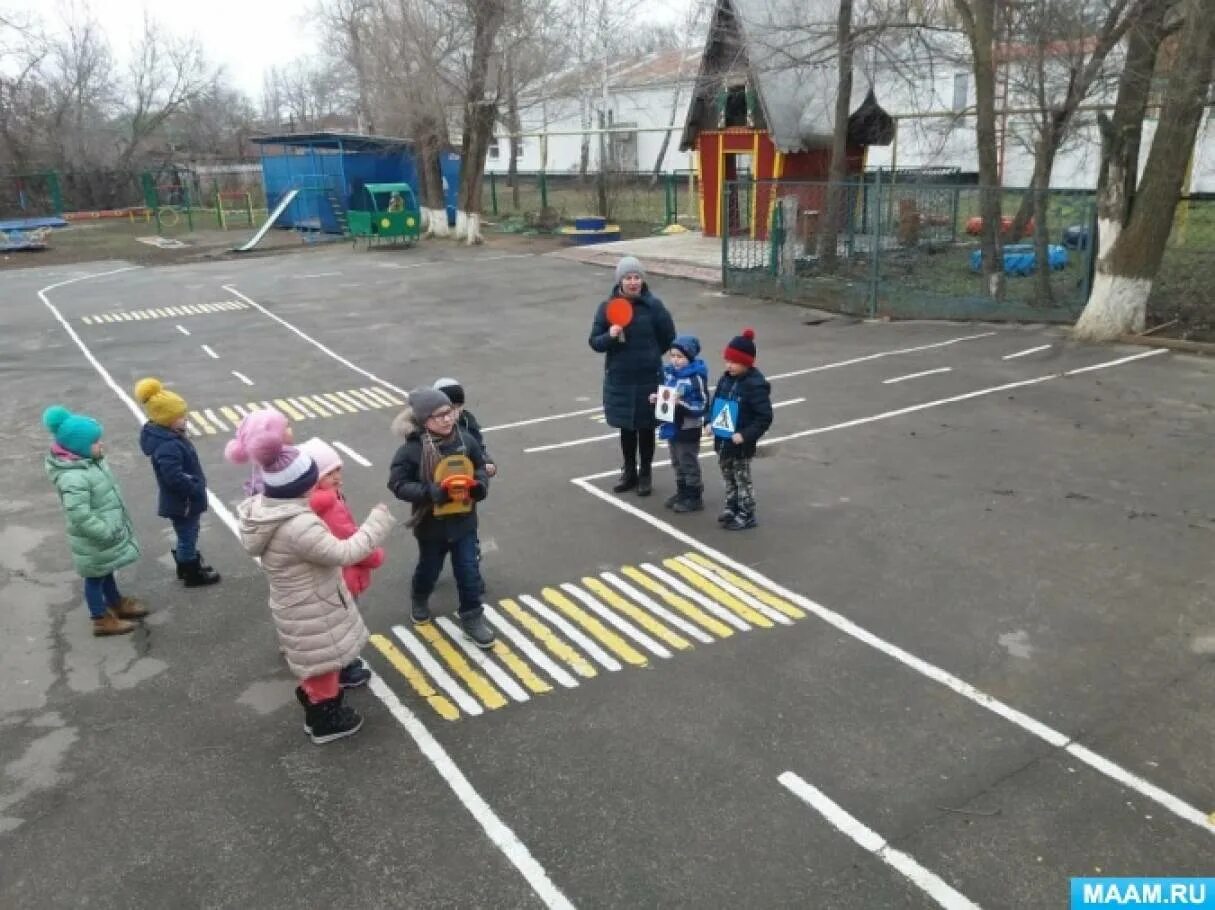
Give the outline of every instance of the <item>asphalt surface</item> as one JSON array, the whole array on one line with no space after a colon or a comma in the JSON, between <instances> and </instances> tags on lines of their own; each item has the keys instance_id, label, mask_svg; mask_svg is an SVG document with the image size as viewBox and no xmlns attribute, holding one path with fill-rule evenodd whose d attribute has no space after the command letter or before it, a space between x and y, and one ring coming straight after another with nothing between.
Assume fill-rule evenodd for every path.
<instances>
[{"instance_id":1,"label":"asphalt surface","mask_svg":"<svg viewBox=\"0 0 1215 910\"><path fill-rule=\"evenodd\" d=\"M660 466L652 499L599 497L572 480L606 491L620 456L592 409L599 403L600 359L585 346L590 317L611 282L608 271L549 257L428 246L395 256L327 250L304 256L113 272L123 262L0 274L0 466L0 907L308 907L347 902L372 907L698 906L933 907L937 901L777 781L790 771L972 902L985 907L1059 907L1073 874L1209 875L1215 827L1199 823L1214 806L1212 552L1215 497L1209 474L1213 363L1170 353L1073 345L1053 329L980 325L866 324L660 278L653 284L681 328L702 338L715 377L718 350L746 325L756 328L761 367L773 380L777 419L755 471L761 527L740 535L718 530L712 512L676 517L660 507L674 481ZM393 629L406 624L413 541L400 526L362 607L370 628L412 661L459 716L448 721L374 645L365 652L381 688L352 695L368 720L358 737L319 749L307 740L266 613L264 582L218 513L208 512L200 545L224 583L186 592L172 579L169 524L157 518L151 470L137 450L138 422L38 296L44 295L121 389L156 374L188 399L212 490L231 508L244 474L221 460L232 410L282 399L301 414L294 432L340 442L372 465L346 460L346 493L359 514L391 496L385 489L398 392L448 374L462 379L501 472L481 513L488 600L533 650L507 638L517 662L495 655L475 686L462 677L450 643L412 642L461 693L454 697ZM65 546L58 506L42 473L42 408L57 401L99 417L146 555L118 579L156 611L133 637L94 641ZM642 593L674 615L678 599L719 624L662 618L636 598L619 626L562 630L550 590L605 573L655 583ZM577 652L566 664L502 600ZM763 607L782 618L708 631ZM446 575L432 604L453 613L455 587ZM711 511L720 503L721 482L705 457Z\"/></svg>"}]
</instances>

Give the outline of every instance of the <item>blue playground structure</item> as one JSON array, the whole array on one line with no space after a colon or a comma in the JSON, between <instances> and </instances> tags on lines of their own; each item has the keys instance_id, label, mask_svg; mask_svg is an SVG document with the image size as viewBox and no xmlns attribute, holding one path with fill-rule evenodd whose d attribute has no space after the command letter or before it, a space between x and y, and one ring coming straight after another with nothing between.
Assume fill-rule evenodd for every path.
<instances>
[{"instance_id":1,"label":"blue playground structure","mask_svg":"<svg viewBox=\"0 0 1215 910\"><path fill-rule=\"evenodd\" d=\"M1011 277L1024 277L1033 274L1037 267L1035 251L1033 244L1014 244L1003 247L1004 272ZM1067 267L1069 260L1067 249L1061 245L1051 244L1047 248L1048 267L1053 271L1061 270ZM982 272L982 250L974 250L970 257L970 269L975 272Z\"/></svg>"},{"instance_id":2,"label":"blue playground structure","mask_svg":"<svg viewBox=\"0 0 1215 910\"><path fill-rule=\"evenodd\" d=\"M363 208L364 187L369 184L407 183L419 196L419 180L413 140L337 132L312 132L274 135L253 138L252 142L260 146L263 179L268 209L274 211L292 189L297 192L278 216L276 225L316 234L349 235L348 211ZM460 156L444 152L440 160L449 219L453 223L460 168Z\"/></svg>"}]
</instances>

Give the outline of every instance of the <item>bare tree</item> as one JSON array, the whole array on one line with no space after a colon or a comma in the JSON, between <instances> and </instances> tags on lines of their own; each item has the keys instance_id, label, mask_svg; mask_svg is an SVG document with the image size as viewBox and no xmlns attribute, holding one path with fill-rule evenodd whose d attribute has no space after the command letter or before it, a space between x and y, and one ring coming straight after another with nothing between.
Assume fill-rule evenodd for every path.
<instances>
[{"instance_id":1,"label":"bare tree","mask_svg":"<svg viewBox=\"0 0 1215 910\"><path fill-rule=\"evenodd\" d=\"M975 83L976 139L979 166L980 208L983 224L981 239L982 270L987 292L993 299L1003 299L1005 286L1001 237L1001 194L997 148L995 76L995 49L998 0L953 0L971 51L971 59Z\"/></svg>"},{"instance_id":2,"label":"bare tree","mask_svg":"<svg viewBox=\"0 0 1215 910\"><path fill-rule=\"evenodd\" d=\"M149 16L145 15L142 35L135 47L129 73L128 98L122 118L126 125L126 134L122 139L119 160L124 165L128 165L145 142L167 121L192 101L214 88L220 72L208 64L200 43L194 38L180 38L169 35Z\"/></svg>"},{"instance_id":3,"label":"bare tree","mask_svg":"<svg viewBox=\"0 0 1215 910\"><path fill-rule=\"evenodd\" d=\"M358 132L376 133L374 112L372 103L371 74L372 56L368 47L375 23L376 5L373 0L320 0L317 9L317 18L321 26L322 34L331 54L346 64L354 79L357 125Z\"/></svg>"},{"instance_id":4,"label":"bare tree","mask_svg":"<svg viewBox=\"0 0 1215 910\"><path fill-rule=\"evenodd\" d=\"M1125 224L1098 261L1092 292L1074 331L1077 337L1092 340L1111 340L1126 332L1144 330L1147 301L1160 268L1188 164L1193 153L1197 132L1212 79L1212 62L1215 58L1215 19L1206 0L1180 0L1182 23L1169 72L1157 128L1141 180L1134 194ZM1136 105L1136 92L1120 93L1118 101Z\"/></svg>"},{"instance_id":5,"label":"bare tree","mask_svg":"<svg viewBox=\"0 0 1215 910\"><path fill-rule=\"evenodd\" d=\"M490 85L491 74L496 75L494 68L495 45L506 14L505 0L465 0L473 28L471 52L467 60L464 100L461 177L457 208L456 238L471 245L483 242L480 226L481 202L485 164L497 114L497 87Z\"/></svg>"}]
</instances>

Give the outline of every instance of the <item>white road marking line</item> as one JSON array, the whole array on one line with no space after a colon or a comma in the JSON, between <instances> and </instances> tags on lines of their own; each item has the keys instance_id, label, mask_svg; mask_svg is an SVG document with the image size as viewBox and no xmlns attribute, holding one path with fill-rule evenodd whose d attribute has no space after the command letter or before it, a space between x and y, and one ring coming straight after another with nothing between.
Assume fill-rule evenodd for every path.
<instances>
[{"instance_id":1,"label":"white road marking line","mask_svg":"<svg viewBox=\"0 0 1215 910\"><path fill-rule=\"evenodd\" d=\"M676 540L699 551L710 559L746 577L853 638L885 654L923 676L948 688L977 705L988 710L1056 748L1065 750L1077 759L1102 774L1115 780L1210 834L1215 834L1215 822L1204 812L1159 787L1087 749L1064 734L990 695L949 672L878 636L839 613L781 585L761 573L632 504L596 487L588 478L575 478L571 482L597 498L635 517ZM1146 354L1160 353L1163 349L1156 349Z\"/></svg>"},{"instance_id":2,"label":"white road marking line","mask_svg":"<svg viewBox=\"0 0 1215 910\"><path fill-rule=\"evenodd\" d=\"M794 377L852 365L888 357L944 347L968 341L991 337L997 334L994 330L982 333L955 338L940 342L879 352L845 360L767 376L770 381Z\"/></svg>"},{"instance_id":3,"label":"white road marking line","mask_svg":"<svg viewBox=\"0 0 1215 910\"><path fill-rule=\"evenodd\" d=\"M351 458L355 462L364 467L371 467L373 463L357 452L343 443L335 440L331 443L334 448Z\"/></svg>"},{"instance_id":4,"label":"white road marking line","mask_svg":"<svg viewBox=\"0 0 1215 910\"><path fill-rule=\"evenodd\" d=\"M371 409L368 406L352 395L346 392L336 392L335 395L343 402L359 411L367 411Z\"/></svg>"},{"instance_id":5,"label":"white road marking line","mask_svg":"<svg viewBox=\"0 0 1215 910\"><path fill-rule=\"evenodd\" d=\"M182 325L178 324L176 327L178 331L184 335L189 336L191 333Z\"/></svg>"},{"instance_id":6,"label":"white road marking line","mask_svg":"<svg viewBox=\"0 0 1215 910\"><path fill-rule=\"evenodd\" d=\"M890 378L883 380L883 384L891 384L898 383L913 379L936 374L944 373L953 371L951 367L941 367L932 369Z\"/></svg>"},{"instance_id":7,"label":"white road marking line","mask_svg":"<svg viewBox=\"0 0 1215 910\"><path fill-rule=\"evenodd\" d=\"M438 616L434 621L447 635L450 640L465 654L474 668L484 672L507 696L517 702L529 701L530 697L506 671L500 667L491 659L489 651L484 651L466 640L462 631L448 616Z\"/></svg>"},{"instance_id":8,"label":"white road marking line","mask_svg":"<svg viewBox=\"0 0 1215 910\"><path fill-rule=\"evenodd\" d=\"M602 406L528 419L483 428L482 432L490 432L527 426L539 423L596 413L602 411Z\"/></svg>"},{"instance_id":9,"label":"white road marking line","mask_svg":"<svg viewBox=\"0 0 1215 910\"><path fill-rule=\"evenodd\" d=\"M203 413L206 419L215 425L221 430L228 431L227 425L220 419L218 417L212 409L206 409Z\"/></svg>"},{"instance_id":10,"label":"white road marking line","mask_svg":"<svg viewBox=\"0 0 1215 910\"><path fill-rule=\"evenodd\" d=\"M1030 379L1015 381L888 411L827 426L800 431L782 436L761 439L759 443L761 447L801 438L818 435L897 417L945 405L1030 386L1071 375L1112 367L1147 357L1168 353L1167 349L1153 349L1142 353L1066 372L1048 374ZM618 468L579 478L588 481L613 476L620 472ZM663 460L654 463L653 467L669 466L670 460ZM699 458L709 457L713 451L701 452Z\"/></svg>"},{"instance_id":11,"label":"white road marking line","mask_svg":"<svg viewBox=\"0 0 1215 910\"><path fill-rule=\"evenodd\" d=\"M203 351L207 353L212 359L219 359L219 355L209 346L204 344L205 345L201 345Z\"/></svg>"},{"instance_id":12,"label":"white road marking line","mask_svg":"<svg viewBox=\"0 0 1215 910\"><path fill-rule=\"evenodd\" d=\"M404 705L390 687L377 675L373 675L369 685L371 690L384 704L395 718L413 738L422 752L493 843L517 869L540 900L550 910L574 910L574 906L551 880L547 873L513 831L503 823L417 716Z\"/></svg>"},{"instance_id":13,"label":"white road marking line","mask_svg":"<svg viewBox=\"0 0 1215 910\"><path fill-rule=\"evenodd\" d=\"M1001 360L1010 360L1022 357L1051 348L1052 344L1045 344L1003 356Z\"/></svg>"},{"instance_id":14,"label":"white road marking line","mask_svg":"<svg viewBox=\"0 0 1215 910\"><path fill-rule=\"evenodd\" d=\"M532 595L521 595L518 600L558 630L609 671L618 671L622 668L620 663L607 654L585 635L570 624L563 616L559 615Z\"/></svg>"},{"instance_id":15,"label":"white road marking line","mask_svg":"<svg viewBox=\"0 0 1215 910\"><path fill-rule=\"evenodd\" d=\"M775 409L797 404L804 403L807 399L803 397L796 398L785 400L779 402L773 403L772 407Z\"/></svg>"},{"instance_id":16,"label":"white road marking line","mask_svg":"<svg viewBox=\"0 0 1215 910\"><path fill-rule=\"evenodd\" d=\"M339 413L334 406L325 404L318 395L309 396L299 395L299 400L308 404L310 408L318 413L322 416L327 417Z\"/></svg>"},{"instance_id":17,"label":"white road marking line","mask_svg":"<svg viewBox=\"0 0 1215 910\"><path fill-rule=\"evenodd\" d=\"M292 276L301 280L330 277L341 276L343 273L339 271L335 271L331 272L327 272L307 274Z\"/></svg>"},{"instance_id":18,"label":"white road marking line","mask_svg":"<svg viewBox=\"0 0 1215 910\"><path fill-rule=\"evenodd\" d=\"M260 304L231 286L226 285L222 288L229 293L234 295L266 316L281 324L295 334L353 371L398 393L403 396L407 396L407 391L393 384L382 379L376 375L359 367L285 320L270 311Z\"/></svg>"},{"instance_id":19,"label":"white road marking line","mask_svg":"<svg viewBox=\"0 0 1215 910\"><path fill-rule=\"evenodd\" d=\"M234 376L243 383L248 386L254 385L254 382L245 375L244 374L234 370L235 371L231 371Z\"/></svg>"},{"instance_id":20,"label":"white road marking line","mask_svg":"<svg viewBox=\"0 0 1215 910\"><path fill-rule=\"evenodd\" d=\"M520 632L492 606L485 604L484 608L486 616L497 630L508 638L536 665L546 672L559 684L567 688L573 688L578 686L577 680L560 667L533 643L531 639Z\"/></svg>"},{"instance_id":21,"label":"white road marking line","mask_svg":"<svg viewBox=\"0 0 1215 910\"><path fill-rule=\"evenodd\" d=\"M1167 353L1168 349L1157 348L1110 361L1106 361L1080 368L1064 371L1061 376L1071 376L1104 369Z\"/></svg>"},{"instance_id":22,"label":"white road marking line","mask_svg":"<svg viewBox=\"0 0 1215 910\"><path fill-rule=\"evenodd\" d=\"M899 872L942 907L948 910L979 910L979 906L971 901L909 855L890 846L887 841L816 788L794 773L786 771L777 778L778 782L816 811L835 828L863 848Z\"/></svg>"},{"instance_id":23,"label":"white road marking line","mask_svg":"<svg viewBox=\"0 0 1215 910\"><path fill-rule=\"evenodd\" d=\"M660 658L671 658L671 653L665 647L621 617L616 612L600 602L589 593L572 583L564 583L560 586L562 591L578 600L587 608L638 644Z\"/></svg>"},{"instance_id":24,"label":"white road marking line","mask_svg":"<svg viewBox=\"0 0 1215 910\"><path fill-rule=\"evenodd\" d=\"M715 640L707 633L683 617L664 607L612 572L602 572L601 577L610 585L616 588L626 597L633 600L662 620L678 629L685 634L703 644L710 644Z\"/></svg>"},{"instance_id":25,"label":"white road marking line","mask_svg":"<svg viewBox=\"0 0 1215 910\"><path fill-rule=\"evenodd\" d=\"M484 710L480 702L460 685L455 680L412 632L401 625L393 625L392 631L425 671L457 704L465 712L474 716L482 714Z\"/></svg>"},{"instance_id":26,"label":"white road marking line","mask_svg":"<svg viewBox=\"0 0 1215 910\"><path fill-rule=\"evenodd\" d=\"M328 415L318 412L313 408L303 405L299 398L292 397L284 399L298 411L305 415L305 417L310 418L323 417Z\"/></svg>"},{"instance_id":27,"label":"white road marking line","mask_svg":"<svg viewBox=\"0 0 1215 910\"><path fill-rule=\"evenodd\" d=\"M569 440L559 443L536 446L525 448L523 452L529 454L543 452L601 441L619 438L619 432L614 432L609 434L605 434Z\"/></svg>"}]
</instances>

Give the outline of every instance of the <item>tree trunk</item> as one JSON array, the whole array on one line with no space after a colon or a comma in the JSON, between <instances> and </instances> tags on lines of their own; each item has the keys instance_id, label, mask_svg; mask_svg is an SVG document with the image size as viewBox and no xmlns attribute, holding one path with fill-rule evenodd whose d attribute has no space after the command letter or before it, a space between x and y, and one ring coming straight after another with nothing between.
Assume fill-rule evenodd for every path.
<instances>
[{"instance_id":1,"label":"tree trunk","mask_svg":"<svg viewBox=\"0 0 1215 910\"><path fill-rule=\"evenodd\" d=\"M517 137L522 131L522 123L519 111L518 96L513 73L513 64L508 61L506 68L507 123L509 135L508 183L512 192L512 211L519 212L521 208L520 191L518 175L518 146L520 141Z\"/></svg>"},{"instance_id":2,"label":"tree trunk","mask_svg":"<svg viewBox=\"0 0 1215 910\"><path fill-rule=\"evenodd\" d=\"M584 131L581 140L580 149L579 172L580 180L584 182L588 176L590 155L590 144L591 138L589 132L592 127L591 107L590 100L584 92L580 98L581 112L581 126Z\"/></svg>"},{"instance_id":3,"label":"tree trunk","mask_svg":"<svg viewBox=\"0 0 1215 910\"><path fill-rule=\"evenodd\" d=\"M447 145L440 133L441 125L434 117L420 120L417 130L420 156L419 167L420 202L423 224L428 237L446 237L450 234L440 161L440 157Z\"/></svg>"},{"instance_id":4,"label":"tree trunk","mask_svg":"<svg viewBox=\"0 0 1215 910\"><path fill-rule=\"evenodd\" d=\"M1185 21L1179 37L1180 45L1172 66L1157 129L1128 221L1104 257L1098 260L1095 279L1086 307L1075 327L1075 336L1086 340L1111 340L1124 333L1142 331L1146 321L1146 306L1164 254L1212 77L1211 61L1215 55L1215 17L1206 8L1207 0L1183 0L1180 8Z\"/></svg>"},{"instance_id":5,"label":"tree trunk","mask_svg":"<svg viewBox=\"0 0 1215 910\"><path fill-rule=\"evenodd\" d=\"M819 257L822 270L828 274L838 269L838 244L839 222L844 209L847 190L844 182L847 175L847 141L853 79L854 44L852 37L852 20L853 0L839 0L836 40L838 44L838 83L835 104L832 146L829 167L825 216L818 235Z\"/></svg>"},{"instance_id":6,"label":"tree trunk","mask_svg":"<svg viewBox=\"0 0 1215 910\"><path fill-rule=\"evenodd\" d=\"M983 277L986 291L993 299L1002 300L1005 288L1001 237L1001 188L999 179L995 103L995 76L994 49L997 0L954 0L972 51L976 97L976 140L978 155L981 200L980 211L983 223L981 238Z\"/></svg>"},{"instance_id":7,"label":"tree trunk","mask_svg":"<svg viewBox=\"0 0 1215 910\"><path fill-rule=\"evenodd\" d=\"M1120 80L1112 118L1100 113L1098 118L1102 139L1102 155L1097 184L1097 210L1098 222L1096 254L1099 261L1107 255L1130 216L1137 182L1143 123L1159 49L1165 35L1165 19L1175 0L1151 0L1144 10L1142 18L1128 32L1126 58Z\"/></svg>"},{"instance_id":8,"label":"tree trunk","mask_svg":"<svg viewBox=\"0 0 1215 910\"><path fill-rule=\"evenodd\" d=\"M487 155L497 113L497 100L487 95L489 71L494 45L505 16L504 0L468 0L473 22L472 50L465 102L462 147L462 171L457 210L456 238L473 245L483 242L480 227L482 188Z\"/></svg>"}]
</instances>

